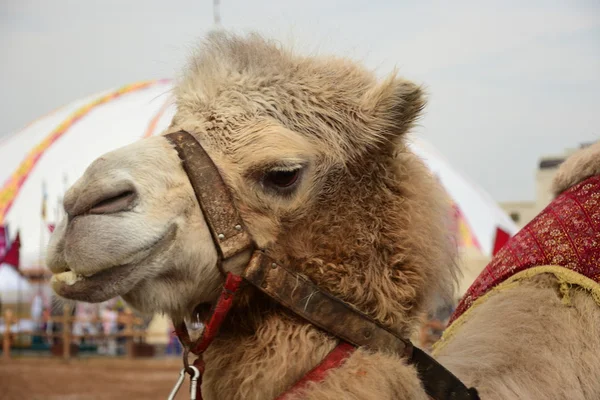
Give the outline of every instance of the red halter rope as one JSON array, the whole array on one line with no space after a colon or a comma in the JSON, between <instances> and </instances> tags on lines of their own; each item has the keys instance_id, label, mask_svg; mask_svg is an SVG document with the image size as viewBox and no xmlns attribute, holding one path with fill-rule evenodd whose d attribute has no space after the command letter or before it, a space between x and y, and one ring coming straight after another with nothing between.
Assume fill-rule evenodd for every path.
<instances>
[{"instance_id":1,"label":"red halter rope","mask_svg":"<svg viewBox=\"0 0 600 400\"><path fill-rule=\"evenodd\" d=\"M238 290L243 278L228 272L225 284L217 302L213 308L209 321L205 326L201 336L196 342L192 343L188 332L184 322L178 325L175 331L178 337L187 350L184 353L184 363L187 369L189 369L187 364L188 360L188 351L198 356L193 365L198 368L200 375L198 379L196 398L202 400L201 387L203 374L205 370L205 364L203 360L202 355L212 342L217 335L220 327L232 306L235 294Z\"/></svg>"}]
</instances>

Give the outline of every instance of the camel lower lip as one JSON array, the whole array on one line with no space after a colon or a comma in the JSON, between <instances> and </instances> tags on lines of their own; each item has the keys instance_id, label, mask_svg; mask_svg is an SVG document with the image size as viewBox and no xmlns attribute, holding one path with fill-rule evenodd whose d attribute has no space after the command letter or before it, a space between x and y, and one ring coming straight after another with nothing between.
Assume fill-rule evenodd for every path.
<instances>
[{"instance_id":1,"label":"camel lower lip","mask_svg":"<svg viewBox=\"0 0 600 400\"><path fill-rule=\"evenodd\" d=\"M176 234L176 225L171 225L171 227L152 245L143 251L141 259L133 263L116 266L103 270L89 276L82 276L73 271L68 271L56 274L51 278L51 284L54 291L60 296L72 300L94 303L105 301L128 292L137 284L139 277L135 272L138 267L142 266L150 260L158 253L165 250L174 241Z\"/></svg>"},{"instance_id":2,"label":"camel lower lip","mask_svg":"<svg viewBox=\"0 0 600 400\"><path fill-rule=\"evenodd\" d=\"M70 271L59 274L53 276L51 282L53 288L56 293L63 297L74 300L90 302L101 302L117 296L126 288L134 266L130 265L124 265L108 269L88 277L82 276Z\"/></svg>"}]
</instances>

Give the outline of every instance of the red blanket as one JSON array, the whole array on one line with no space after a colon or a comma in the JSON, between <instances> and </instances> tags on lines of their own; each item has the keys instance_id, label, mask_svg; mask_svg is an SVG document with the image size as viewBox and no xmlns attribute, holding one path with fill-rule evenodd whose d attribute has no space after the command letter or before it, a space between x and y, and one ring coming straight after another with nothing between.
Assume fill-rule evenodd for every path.
<instances>
[{"instance_id":1,"label":"red blanket","mask_svg":"<svg viewBox=\"0 0 600 400\"><path fill-rule=\"evenodd\" d=\"M559 196L505 245L494 257L468 290L449 321L449 325L460 316L479 298L511 276L532 267L550 265L562 266L600 283L600 176L594 176L567 190Z\"/></svg>"}]
</instances>

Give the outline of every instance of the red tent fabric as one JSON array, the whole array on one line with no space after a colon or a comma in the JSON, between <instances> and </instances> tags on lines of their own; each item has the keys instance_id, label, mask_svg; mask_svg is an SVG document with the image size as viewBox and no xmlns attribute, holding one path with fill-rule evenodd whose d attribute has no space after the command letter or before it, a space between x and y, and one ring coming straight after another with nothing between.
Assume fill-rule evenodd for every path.
<instances>
[{"instance_id":1,"label":"red tent fabric","mask_svg":"<svg viewBox=\"0 0 600 400\"><path fill-rule=\"evenodd\" d=\"M511 236L511 235L502 229L498 227L496 230L496 232L493 250L493 255L496 255L501 248L507 243Z\"/></svg>"},{"instance_id":2,"label":"red tent fabric","mask_svg":"<svg viewBox=\"0 0 600 400\"><path fill-rule=\"evenodd\" d=\"M16 238L15 238L3 259L2 262L12 266L19 271L20 261L20 245L21 247L20 238L20 234L21 233L17 232Z\"/></svg>"}]
</instances>

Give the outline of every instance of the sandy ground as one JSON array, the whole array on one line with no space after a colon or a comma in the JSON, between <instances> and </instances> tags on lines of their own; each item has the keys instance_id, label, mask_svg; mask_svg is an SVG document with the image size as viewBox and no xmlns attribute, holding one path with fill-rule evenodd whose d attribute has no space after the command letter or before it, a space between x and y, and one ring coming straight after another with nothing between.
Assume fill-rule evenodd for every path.
<instances>
[{"instance_id":1,"label":"sandy ground","mask_svg":"<svg viewBox=\"0 0 600 400\"><path fill-rule=\"evenodd\" d=\"M122 400L149 399L165 400L178 377L181 363L180 358L133 360L100 358L76 359L69 361L50 358L33 358L25 357L6 361L0 359L0 400L110 400ZM177 400L189 399L189 378L178 393Z\"/></svg>"}]
</instances>

